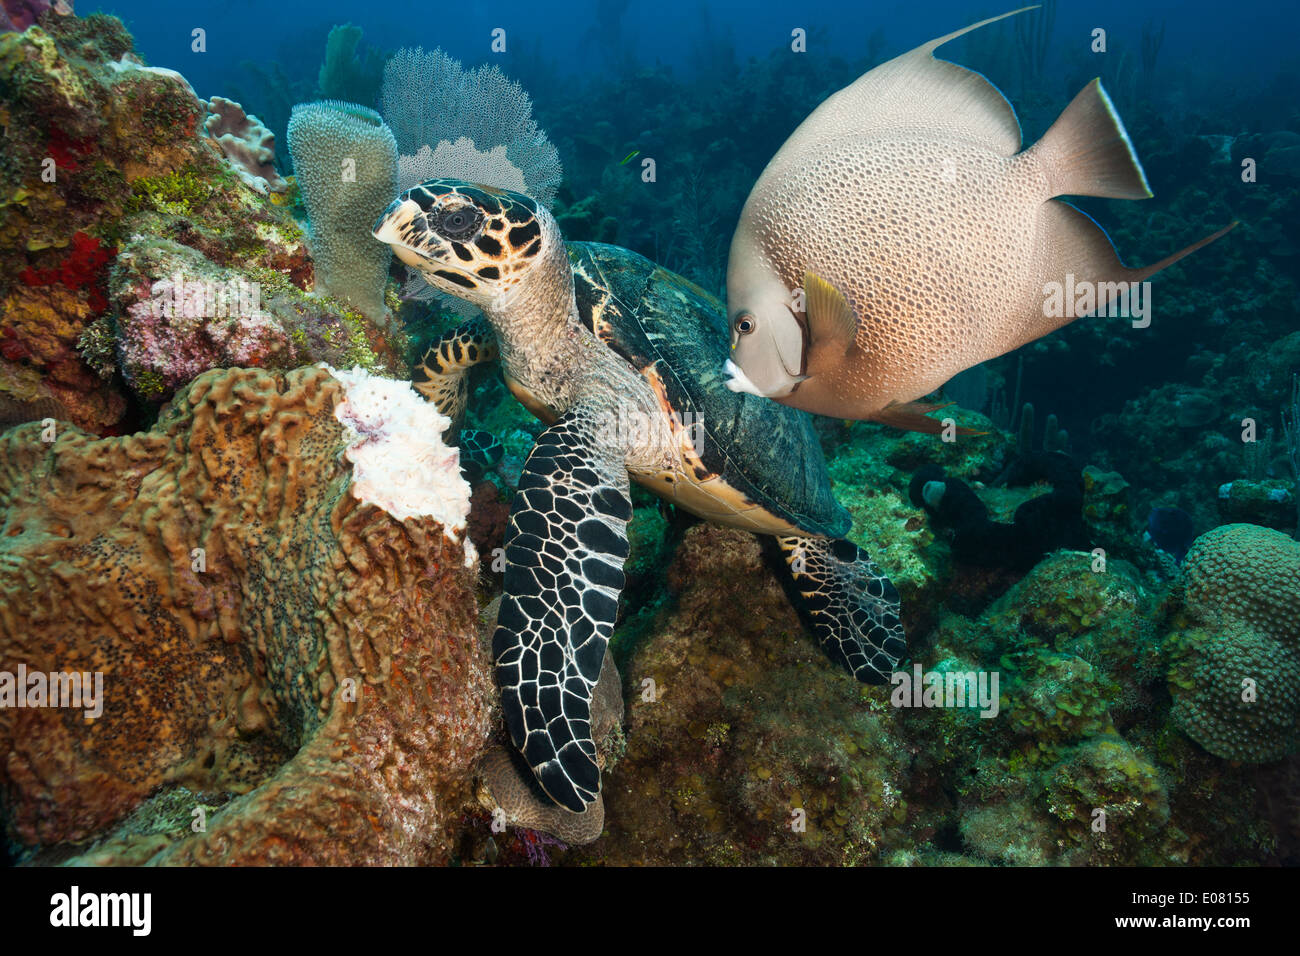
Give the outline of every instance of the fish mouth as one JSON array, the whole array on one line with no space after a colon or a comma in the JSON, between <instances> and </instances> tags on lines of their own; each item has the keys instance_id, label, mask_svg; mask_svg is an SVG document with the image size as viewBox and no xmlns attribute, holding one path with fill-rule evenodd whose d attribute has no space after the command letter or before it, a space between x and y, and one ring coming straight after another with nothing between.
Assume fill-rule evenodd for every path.
<instances>
[{"instance_id":1,"label":"fish mouth","mask_svg":"<svg viewBox=\"0 0 1300 956\"><path fill-rule=\"evenodd\" d=\"M742 369L728 358L723 365L723 372L729 376L724 383L728 389L734 392L747 393L762 397L767 397L745 374Z\"/></svg>"}]
</instances>

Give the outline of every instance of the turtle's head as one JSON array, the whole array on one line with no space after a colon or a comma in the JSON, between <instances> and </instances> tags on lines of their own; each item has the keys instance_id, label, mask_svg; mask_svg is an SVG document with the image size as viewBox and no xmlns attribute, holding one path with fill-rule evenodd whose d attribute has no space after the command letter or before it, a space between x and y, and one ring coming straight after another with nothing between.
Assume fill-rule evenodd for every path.
<instances>
[{"instance_id":1,"label":"turtle's head","mask_svg":"<svg viewBox=\"0 0 1300 956\"><path fill-rule=\"evenodd\" d=\"M419 271L427 282L440 290L484 308L503 301L524 282L533 266L548 260L547 254L556 244L563 245L558 228L544 207L525 195L453 179L433 179L405 191L381 215L371 231L376 239L391 246L399 260Z\"/></svg>"}]
</instances>

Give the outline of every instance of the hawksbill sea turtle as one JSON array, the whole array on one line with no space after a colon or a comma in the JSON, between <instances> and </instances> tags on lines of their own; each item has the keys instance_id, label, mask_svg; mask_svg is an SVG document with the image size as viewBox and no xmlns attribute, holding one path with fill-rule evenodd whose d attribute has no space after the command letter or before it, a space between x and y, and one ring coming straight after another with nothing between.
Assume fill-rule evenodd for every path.
<instances>
[{"instance_id":1,"label":"hawksbill sea turtle","mask_svg":"<svg viewBox=\"0 0 1300 956\"><path fill-rule=\"evenodd\" d=\"M470 366L499 357L511 392L547 425L526 460L506 529L504 589L493 640L496 671L508 733L548 797L577 814L599 798L600 776L591 730L591 703L624 584L631 480L705 520L775 537L791 579L796 606L829 656L865 683L884 683L906 651L897 590L863 550L843 538L852 521L833 496L817 437L806 414L726 387L721 359L728 351L728 325L723 304L694 284L627 249L598 243L566 243L549 211L525 195L448 179L434 179L403 192L376 222L373 233L436 288L475 303L485 315L456 328L429 350L419 390L457 420L466 400L465 373Z\"/></svg>"}]
</instances>

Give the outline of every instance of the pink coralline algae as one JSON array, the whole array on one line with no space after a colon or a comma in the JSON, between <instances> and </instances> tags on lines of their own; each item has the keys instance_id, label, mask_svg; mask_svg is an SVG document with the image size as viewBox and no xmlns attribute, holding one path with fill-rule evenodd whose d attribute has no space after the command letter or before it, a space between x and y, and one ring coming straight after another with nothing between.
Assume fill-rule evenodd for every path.
<instances>
[{"instance_id":1,"label":"pink coralline algae","mask_svg":"<svg viewBox=\"0 0 1300 956\"><path fill-rule=\"evenodd\" d=\"M220 282L194 282L180 274L154 282L140 293L127 308L123 326L131 331L121 339L125 367L157 370L163 390L172 391L215 366L262 366L273 353L287 351L286 332L261 310L258 297L245 291L241 297L238 283Z\"/></svg>"}]
</instances>

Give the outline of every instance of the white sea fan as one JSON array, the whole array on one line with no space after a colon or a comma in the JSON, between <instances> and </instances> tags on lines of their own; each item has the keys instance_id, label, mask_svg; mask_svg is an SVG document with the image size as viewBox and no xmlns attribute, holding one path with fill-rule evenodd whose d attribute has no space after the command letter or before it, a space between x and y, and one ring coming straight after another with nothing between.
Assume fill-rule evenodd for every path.
<instances>
[{"instance_id":1,"label":"white sea fan","mask_svg":"<svg viewBox=\"0 0 1300 956\"><path fill-rule=\"evenodd\" d=\"M549 206L561 182L562 170L557 150L533 120L531 99L519 84L508 79L495 64L465 71L460 62L438 49L427 53L421 48L403 48L386 63L381 93L381 110L396 139L399 153L399 192L432 178L449 177L521 192ZM466 318L478 312L474 305L430 287L417 272L408 268L408 280L403 287L404 297L438 303L444 311Z\"/></svg>"},{"instance_id":2,"label":"white sea fan","mask_svg":"<svg viewBox=\"0 0 1300 956\"><path fill-rule=\"evenodd\" d=\"M519 84L506 77L496 65L465 71L460 62L438 49L427 53L421 48L405 48L386 63L381 94L381 109L397 141L399 154L414 165L422 147L429 147L433 156L462 162L454 171L422 165L432 173L424 179L445 175L523 192L549 206L563 177L557 150L533 120L531 99ZM473 157L459 141L466 138L474 151ZM504 147L505 162L500 159L496 147ZM510 182L493 181L505 175ZM519 189L518 178L522 178L524 189Z\"/></svg>"},{"instance_id":3,"label":"white sea fan","mask_svg":"<svg viewBox=\"0 0 1300 956\"><path fill-rule=\"evenodd\" d=\"M468 137L461 137L453 143L443 140L433 150L427 145L421 147L414 156L399 156L398 189L402 191L433 178L446 177L481 183L523 193L528 192L523 172L508 160L506 146L496 146L486 151L479 151Z\"/></svg>"}]
</instances>

